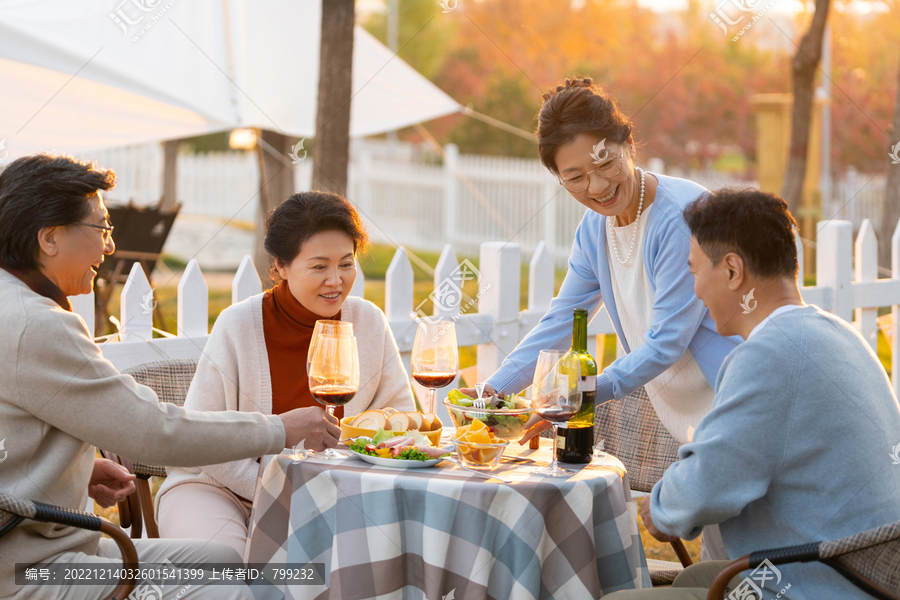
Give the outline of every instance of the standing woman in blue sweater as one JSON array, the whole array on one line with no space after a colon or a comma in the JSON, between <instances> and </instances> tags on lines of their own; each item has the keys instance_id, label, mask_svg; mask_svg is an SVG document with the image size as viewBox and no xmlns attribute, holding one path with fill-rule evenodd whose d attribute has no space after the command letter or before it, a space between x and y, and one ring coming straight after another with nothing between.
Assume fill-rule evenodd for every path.
<instances>
[{"instance_id":1,"label":"standing woman in blue sweater","mask_svg":"<svg viewBox=\"0 0 900 600\"><path fill-rule=\"evenodd\" d=\"M685 206L706 191L702 186L686 180L646 172L634 165L635 149L631 122L619 109L614 99L587 78L570 80L544 96L537 131L540 160L557 178L575 200L588 208L576 232L567 275L548 312L486 382L494 390L515 394L530 385L540 349L565 349L570 346L573 308L587 308L592 319L605 305L626 354L607 367L597 379L596 404L623 398L644 386L664 426L680 444L689 442L702 417L711 409L717 373L726 355L736 346L740 339L720 337L706 307L695 295L693 278L687 265L691 236L682 215Z\"/></svg>"}]
</instances>

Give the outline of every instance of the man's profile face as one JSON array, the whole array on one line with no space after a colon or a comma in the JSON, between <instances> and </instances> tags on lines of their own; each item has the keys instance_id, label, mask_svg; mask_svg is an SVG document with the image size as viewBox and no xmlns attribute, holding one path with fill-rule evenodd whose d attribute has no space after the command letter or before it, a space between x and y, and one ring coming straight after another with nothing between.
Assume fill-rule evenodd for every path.
<instances>
[{"instance_id":1,"label":"man's profile face","mask_svg":"<svg viewBox=\"0 0 900 600\"><path fill-rule=\"evenodd\" d=\"M717 332L723 336L734 335L735 332L728 330L728 325L733 317L735 309L740 305L732 299L733 294L728 285L728 279L724 271L716 267L699 245L696 239L692 235L688 263L695 280L694 288L695 294L708 308L717 328Z\"/></svg>"}]
</instances>

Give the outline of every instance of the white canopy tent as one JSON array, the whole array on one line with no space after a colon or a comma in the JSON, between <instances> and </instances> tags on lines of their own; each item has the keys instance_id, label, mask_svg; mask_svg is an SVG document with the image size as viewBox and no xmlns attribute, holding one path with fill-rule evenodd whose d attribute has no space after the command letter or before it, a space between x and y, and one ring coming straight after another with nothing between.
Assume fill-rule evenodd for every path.
<instances>
[{"instance_id":1,"label":"white canopy tent","mask_svg":"<svg viewBox=\"0 0 900 600\"><path fill-rule=\"evenodd\" d=\"M93 148L179 138L242 127L258 127L300 137L314 137L318 83L321 0L228 0L196 2L149 0L22 0L5 5L0 15L0 89L4 90L0 112L0 139L5 139L10 158L40 151L71 152ZM385 132L458 111L462 107L358 26L354 40L350 133L353 138Z\"/></svg>"}]
</instances>

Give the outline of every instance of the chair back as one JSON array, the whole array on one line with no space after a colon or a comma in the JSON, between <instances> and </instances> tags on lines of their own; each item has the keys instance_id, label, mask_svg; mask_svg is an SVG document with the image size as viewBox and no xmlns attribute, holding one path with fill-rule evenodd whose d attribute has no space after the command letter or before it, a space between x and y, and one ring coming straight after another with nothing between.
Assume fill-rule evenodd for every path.
<instances>
[{"instance_id":1,"label":"chair back","mask_svg":"<svg viewBox=\"0 0 900 600\"><path fill-rule=\"evenodd\" d=\"M604 450L616 457L626 466L631 490L649 493L654 485L663 475L667 467L677 460L678 444L660 421L645 389L642 387L620 400L614 400L597 407L595 411L595 443L604 440Z\"/></svg>"},{"instance_id":2,"label":"chair back","mask_svg":"<svg viewBox=\"0 0 900 600\"><path fill-rule=\"evenodd\" d=\"M138 383L150 387L157 394L159 401L183 406L197 367L198 359L167 359L163 360L140 364L122 371L125 374L131 375ZM140 477L147 477L152 476L167 477L164 467L134 462L132 465L135 473Z\"/></svg>"},{"instance_id":3,"label":"chair back","mask_svg":"<svg viewBox=\"0 0 900 600\"><path fill-rule=\"evenodd\" d=\"M830 542L824 542L819 545L819 559L833 567L848 579L863 590L876 597L885 600L900 600L900 521Z\"/></svg>"},{"instance_id":4,"label":"chair back","mask_svg":"<svg viewBox=\"0 0 900 600\"><path fill-rule=\"evenodd\" d=\"M197 367L198 359L168 359L159 361L140 364L122 371L125 374L131 375L138 383L149 387L154 390L161 402L172 403L179 406L183 406Z\"/></svg>"}]
</instances>

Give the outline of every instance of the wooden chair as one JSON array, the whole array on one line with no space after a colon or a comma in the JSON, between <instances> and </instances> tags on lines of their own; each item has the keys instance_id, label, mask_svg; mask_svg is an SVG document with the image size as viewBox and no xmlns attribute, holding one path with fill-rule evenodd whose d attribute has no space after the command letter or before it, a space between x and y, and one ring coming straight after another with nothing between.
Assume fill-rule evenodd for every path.
<instances>
[{"instance_id":1,"label":"wooden chair","mask_svg":"<svg viewBox=\"0 0 900 600\"><path fill-rule=\"evenodd\" d=\"M619 459L626 466L631 490L647 494L663 475L668 466L677 460L678 444L661 423L643 387L621 400L614 400L597 407L595 413L595 441L604 440L604 449ZM678 539L671 544L681 563L651 559L647 559L651 580L655 586L669 585L682 570L693 563L682 541Z\"/></svg>"},{"instance_id":2,"label":"wooden chair","mask_svg":"<svg viewBox=\"0 0 900 600\"><path fill-rule=\"evenodd\" d=\"M96 515L81 511L18 498L4 492L0 492L0 538L20 524L24 519L60 524L105 533L115 541L119 548L123 557L123 573L128 574L138 567L138 556L134 545L121 528L110 522ZM133 578L122 577L113 591L105 600L109 600L126 598L134 589L136 582Z\"/></svg>"},{"instance_id":3,"label":"wooden chair","mask_svg":"<svg viewBox=\"0 0 900 600\"><path fill-rule=\"evenodd\" d=\"M159 531L154 515L154 509L149 480L152 476L167 477L165 467L145 464L132 461L101 450L104 456L121 464L137 476L135 481L136 491L118 504L120 520L123 527L131 527L131 537L137 539L141 537L143 527L146 527L148 538L159 538ZM198 363L198 359L168 359L138 365L121 372L130 375L140 384L150 387L157 394L159 401L183 406Z\"/></svg>"},{"instance_id":4,"label":"wooden chair","mask_svg":"<svg viewBox=\"0 0 900 600\"><path fill-rule=\"evenodd\" d=\"M880 600L900 600L900 521L829 542L819 542L755 552L741 557L730 563L714 580L708 592L707 600L722 600L730 580L744 570L757 569L766 559L773 565L801 562L819 561L829 565L860 589Z\"/></svg>"}]
</instances>

